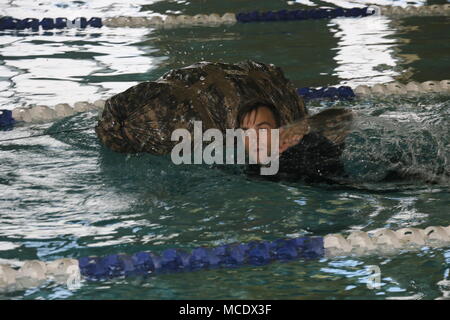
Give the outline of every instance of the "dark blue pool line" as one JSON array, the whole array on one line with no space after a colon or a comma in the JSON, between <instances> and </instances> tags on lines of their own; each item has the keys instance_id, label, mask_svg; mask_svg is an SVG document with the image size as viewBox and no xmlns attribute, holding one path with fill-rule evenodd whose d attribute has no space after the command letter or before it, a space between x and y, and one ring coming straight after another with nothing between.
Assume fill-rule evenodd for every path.
<instances>
[{"instance_id":1,"label":"dark blue pool line","mask_svg":"<svg viewBox=\"0 0 450 320\"><path fill-rule=\"evenodd\" d=\"M4 109L0 109L0 128L2 131L6 131L11 130L16 123L16 121L12 116L12 111L10 110Z\"/></svg>"},{"instance_id":2,"label":"dark blue pool line","mask_svg":"<svg viewBox=\"0 0 450 320\"><path fill-rule=\"evenodd\" d=\"M329 19L339 17L364 17L374 15L375 11L368 13L369 6L363 8L349 8L351 9L338 8L330 9L332 8L305 10L286 10L259 12L259 11L236 13L236 21L242 23L257 22L286 21L316 19ZM64 18L44 18L41 20L34 18L17 19L9 16L0 17L0 30L21 30L30 29L33 31L38 31L40 27L44 30L71 28L71 27L82 28L90 27L99 28L103 26L102 19L98 17L93 17L89 19L82 17L71 20Z\"/></svg>"},{"instance_id":3,"label":"dark blue pool line","mask_svg":"<svg viewBox=\"0 0 450 320\"><path fill-rule=\"evenodd\" d=\"M353 90L348 86L340 86L336 88L334 87L322 87L317 89L315 88L310 88L306 87L297 89L296 92L306 100L315 99L325 98L345 100L350 99L355 97Z\"/></svg>"},{"instance_id":4,"label":"dark blue pool line","mask_svg":"<svg viewBox=\"0 0 450 320\"><path fill-rule=\"evenodd\" d=\"M347 86L341 86L337 88L331 87L323 87L318 89L305 87L297 89L297 93L303 97L306 101L312 99L324 98L339 99L343 100L348 99L355 97L353 90ZM0 130L5 131L13 130L12 129L16 122L12 115L12 110L0 109Z\"/></svg>"},{"instance_id":5,"label":"dark blue pool line","mask_svg":"<svg viewBox=\"0 0 450 320\"><path fill-rule=\"evenodd\" d=\"M220 268L234 268L247 265L264 265L274 261L290 261L300 259L316 259L324 256L324 250L323 237L309 237L305 236L291 239L279 239L272 241L253 241L246 243L234 243L211 248L201 247L193 249L190 253L177 249L166 249L159 255L149 252L139 252L132 255L120 254L115 254L102 257L85 257L78 259L81 275L88 280L102 280L124 276L144 276L150 274L171 273L185 271L191 271Z\"/></svg>"},{"instance_id":6,"label":"dark blue pool line","mask_svg":"<svg viewBox=\"0 0 450 320\"><path fill-rule=\"evenodd\" d=\"M34 18L17 19L15 18L6 16L0 18L0 30L19 30L32 29L32 31L38 31L41 26L43 30L60 29L74 27L84 28L88 27L92 27L99 28L103 26L101 18L93 17L88 20L83 17L77 18L73 20L69 20L66 18L44 18L41 20Z\"/></svg>"},{"instance_id":7,"label":"dark blue pool line","mask_svg":"<svg viewBox=\"0 0 450 320\"><path fill-rule=\"evenodd\" d=\"M237 21L242 23L255 22L282 21L304 20L313 19L330 19L338 17L364 17L372 15L376 12L367 13L370 7L365 7L361 8L349 8L351 9L337 8L331 9L331 8L304 10L285 10L261 12L256 11L245 13L237 13L236 16Z\"/></svg>"}]
</instances>

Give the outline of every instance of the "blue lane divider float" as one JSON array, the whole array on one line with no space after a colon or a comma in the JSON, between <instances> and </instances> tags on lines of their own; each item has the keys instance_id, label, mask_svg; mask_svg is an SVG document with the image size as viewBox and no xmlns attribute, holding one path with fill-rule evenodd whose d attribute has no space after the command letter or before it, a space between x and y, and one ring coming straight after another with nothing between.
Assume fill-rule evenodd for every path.
<instances>
[{"instance_id":1,"label":"blue lane divider float","mask_svg":"<svg viewBox=\"0 0 450 320\"><path fill-rule=\"evenodd\" d=\"M16 122L14 118L12 116L12 111L10 110L9 110L4 109L0 110L0 129L3 130L8 131L6 130L11 130Z\"/></svg>"},{"instance_id":2,"label":"blue lane divider float","mask_svg":"<svg viewBox=\"0 0 450 320\"><path fill-rule=\"evenodd\" d=\"M305 236L291 239L279 239L272 241L253 241L246 243L229 244L211 248L201 247L193 249L190 253L177 249L166 249L159 255L149 252L139 252L132 255L120 254L114 254L103 257L85 257L78 259L81 276L89 280L101 280L123 276L130 276L177 272L219 268L230 268L248 265L263 265L275 261L289 261L299 259L315 259L325 256L323 237L309 237Z\"/></svg>"},{"instance_id":3,"label":"blue lane divider float","mask_svg":"<svg viewBox=\"0 0 450 320\"><path fill-rule=\"evenodd\" d=\"M297 89L297 93L301 96L306 100L325 98L335 99L348 100L355 97L354 91L348 86L339 86L339 88L333 87L310 88L306 87Z\"/></svg>"},{"instance_id":4,"label":"blue lane divider float","mask_svg":"<svg viewBox=\"0 0 450 320\"><path fill-rule=\"evenodd\" d=\"M73 20L70 20L66 18L44 18L41 20L34 18L17 19L12 17L0 17L0 30L20 30L31 29L34 31L38 31L40 27L44 30L59 29L75 27L80 28L93 27L98 28L102 27L102 19L97 17L93 17L88 20L83 17L77 18Z\"/></svg>"},{"instance_id":5,"label":"blue lane divider float","mask_svg":"<svg viewBox=\"0 0 450 320\"><path fill-rule=\"evenodd\" d=\"M375 10L369 10L370 7L366 7L362 8L350 8L352 9L337 8L333 9L329 8L306 10L286 10L262 12L256 11L245 13L237 13L236 16L237 21L242 23L257 22L282 21L300 20L317 19L330 19L338 17L366 17L374 14Z\"/></svg>"}]
</instances>

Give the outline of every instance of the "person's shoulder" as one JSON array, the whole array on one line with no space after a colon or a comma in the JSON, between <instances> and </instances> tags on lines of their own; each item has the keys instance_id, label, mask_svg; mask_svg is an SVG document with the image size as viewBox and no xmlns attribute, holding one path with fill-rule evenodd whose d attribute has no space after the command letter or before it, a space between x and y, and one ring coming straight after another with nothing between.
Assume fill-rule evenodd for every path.
<instances>
[{"instance_id":1,"label":"person's shoulder","mask_svg":"<svg viewBox=\"0 0 450 320\"><path fill-rule=\"evenodd\" d=\"M299 143L293 146L286 150L286 152L291 153L303 152L310 151L318 151L318 149L328 150L337 146L330 140L321 134L317 132L310 132L303 137Z\"/></svg>"}]
</instances>

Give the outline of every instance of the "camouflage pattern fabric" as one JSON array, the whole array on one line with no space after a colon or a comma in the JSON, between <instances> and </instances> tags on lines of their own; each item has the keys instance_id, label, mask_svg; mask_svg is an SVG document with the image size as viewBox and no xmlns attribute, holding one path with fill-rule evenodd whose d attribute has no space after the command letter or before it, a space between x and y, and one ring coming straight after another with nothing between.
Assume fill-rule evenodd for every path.
<instances>
[{"instance_id":1,"label":"camouflage pattern fabric","mask_svg":"<svg viewBox=\"0 0 450 320\"><path fill-rule=\"evenodd\" d=\"M193 134L194 120L203 120L203 129L216 128L225 133L225 129L237 127L236 120L238 111L241 106L256 98L271 101L278 109L281 116L281 126L306 117L307 112L302 99L291 82L287 80L279 67L251 61L246 61L235 64L203 62L183 68L170 71L155 81L144 82L134 86L108 99L102 114L95 129L97 135L102 143L114 151L124 153L148 152L154 154L169 154L177 141L171 141L171 135L174 130L180 128L188 129Z\"/></svg>"}]
</instances>

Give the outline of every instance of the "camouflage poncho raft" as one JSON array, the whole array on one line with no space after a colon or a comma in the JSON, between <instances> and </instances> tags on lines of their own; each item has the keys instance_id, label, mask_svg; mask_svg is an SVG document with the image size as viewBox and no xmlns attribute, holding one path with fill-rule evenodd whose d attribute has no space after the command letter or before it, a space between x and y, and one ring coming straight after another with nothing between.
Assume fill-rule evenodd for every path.
<instances>
[{"instance_id":1,"label":"camouflage poncho raft","mask_svg":"<svg viewBox=\"0 0 450 320\"><path fill-rule=\"evenodd\" d=\"M169 154L177 141L171 141L171 134L176 129L183 128L193 132L194 121L199 120L203 122L203 129L216 128L225 133L225 129L237 127L236 119L239 108L255 98L271 101L279 110L282 125L301 119L307 115L307 111L301 98L290 81L286 79L279 67L250 61L233 64L202 62L183 68L170 71L157 80L140 83L108 99L100 119L95 130L101 142L114 151L125 153L147 152L154 154Z\"/></svg>"}]
</instances>

